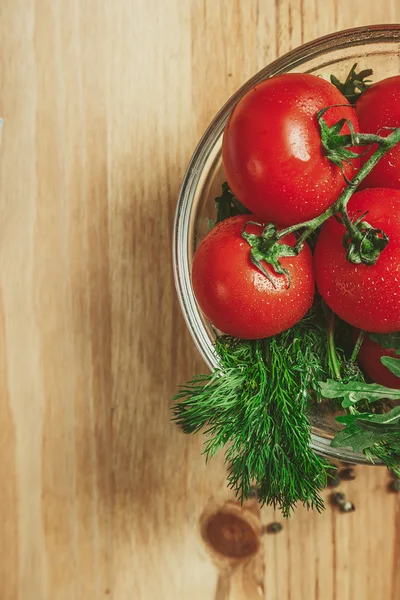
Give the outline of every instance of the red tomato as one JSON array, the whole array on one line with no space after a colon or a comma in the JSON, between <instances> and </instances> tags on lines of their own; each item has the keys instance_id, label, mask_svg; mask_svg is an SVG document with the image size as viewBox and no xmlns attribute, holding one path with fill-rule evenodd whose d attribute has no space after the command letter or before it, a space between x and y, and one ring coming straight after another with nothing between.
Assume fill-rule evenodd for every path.
<instances>
[{"instance_id":1,"label":"red tomato","mask_svg":"<svg viewBox=\"0 0 400 600\"><path fill-rule=\"evenodd\" d=\"M381 363L381 357L386 356L395 358L399 358L399 356L394 349L390 349L384 348L379 344L370 339L367 333L362 344L358 355L358 359L366 373L374 382L391 388L400 389L400 378L395 375L386 367Z\"/></svg>"},{"instance_id":2,"label":"red tomato","mask_svg":"<svg viewBox=\"0 0 400 600\"><path fill-rule=\"evenodd\" d=\"M400 127L400 76L394 76L378 82L361 95L356 104L356 113L358 117L360 129L363 133L377 133L383 127ZM362 187L387 187L400 188L400 145L398 144L384 156L372 170L362 183ZM362 165L366 162L373 152L377 149L377 145L373 145L368 153L362 157ZM383 130L378 134L385 137L392 132Z\"/></svg>"},{"instance_id":3,"label":"red tomato","mask_svg":"<svg viewBox=\"0 0 400 600\"><path fill-rule=\"evenodd\" d=\"M223 161L226 177L232 191L249 210L266 222L272 222L284 226L301 223L320 214L336 201L346 184L340 168L335 165L325 156L321 143L320 130L316 117L317 111L327 106L349 104L343 95L330 83L321 78L307 74L284 74L261 82L241 99L233 110L226 127L223 139ZM342 118L348 118L358 132L358 121L351 105L331 108L323 117L330 127ZM348 178L352 179L355 170L347 164L343 167ZM355 167L359 166L359 159L353 162ZM342 133L350 132L346 126Z\"/></svg>"},{"instance_id":4,"label":"red tomato","mask_svg":"<svg viewBox=\"0 0 400 600\"><path fill-rule=\"evenodd\" d=\"M192 282L195 295L201 309L214 326L225 333L238 338L255 339L273 336L291 327L304 316L312 304L314 295L314 282L312 256L309 247L305 246L298 256L280 259L282 266L290 272L291 285L287 289L287 276L277 275L269 264L263 263L264 268L270 274L275 286L269 280L250 260L250 245L241 235L244 224L254 219L254 215L243 215L229 218L217 224L208 234L198 248L193 261ZM246 229L247 233L261 234L262 225L250 225ZM283 238L282 243L293 246L296 240L293 234Z\"/></svg>"},{"instance_id":5,"label":"red tomato","mask_svg":"<svg viewBox=\"0 0 400 600\"><path fill-rule=\"evenodd\" d=\"M324 300L339 317L358 328L372 332L385 333L400 331L400 190L376 188L358 192L350 200L348 210L350 217L354 218L367 211L365 219L369 224L384 231L389 237L389 243L380 255L374 266L350 263L346 258L346 250L343 246L343 237L346 231L344 226L333 217L324 224L317 241L314 258L316 282L320 293Z\"/></svg>"}]
</instances>

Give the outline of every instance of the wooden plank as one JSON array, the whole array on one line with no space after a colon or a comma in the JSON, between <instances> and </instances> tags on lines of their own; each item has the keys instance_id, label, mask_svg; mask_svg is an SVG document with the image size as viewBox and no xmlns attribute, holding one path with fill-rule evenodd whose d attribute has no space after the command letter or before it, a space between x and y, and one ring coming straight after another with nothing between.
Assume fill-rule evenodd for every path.
<instances>
[{"instance_id":1,"label":"wooden plank","mask_svg":"<svg viewBox=\"0 0 400 600\"><path fill-rule=\"evenodd\" d=\"M392 0L365 2L302 0L191 0L3 0L0 7L1 80L0 113L4 118L0 166L1 195L0 294L0 472L5 486L0 499L0 586L4 600L192 599L345 600L400 599L399 499L387 492L388 476L384 470L359 467L357 480L343 486L358 507L354 514L344 515L330 508L322 516L300 510L278 535L265 533L264 526L279 517L267 508L260 513L254 501L239 509L225 488L225 473L221 457L205 468L201 454L201 439L182 436L169 421L169 405L176 386L203 368L186 330L174 291L170 255L173 215L180 182L194 146L213 115L235 89L262 66L294 46L334 30L363 24L400 21L400 5ZM217 556L208 524L213 516L227 547L245 548L239 558Z\"/></svg>"}]
</instances>

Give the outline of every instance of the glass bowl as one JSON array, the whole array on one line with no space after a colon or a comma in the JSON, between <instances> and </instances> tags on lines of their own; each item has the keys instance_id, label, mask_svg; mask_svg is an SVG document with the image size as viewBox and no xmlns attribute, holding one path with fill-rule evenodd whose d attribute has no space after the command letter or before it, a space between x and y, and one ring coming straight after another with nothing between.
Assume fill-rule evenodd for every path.
<instances>
[{"instance_id":1,"label":"glass bowl","mask_svg":"<svg viewBox=\"0 0 400 600\"><path fill-rule=\"evenodd\" d=\"M201 139L191 159L181 187L175 217L173 247L173 259L176 288L187 325L197 348L210 369L215 370L219 361L213 346L215 335L213 328L201 312L195 300L191 283L191 267L195 250L208 231L208 219L215 216L214 199L220 192L222 183L225 179L222 165L221 150L223 131L231 111L240 98L261 81L281 73L295 72L316 74L328 80L332 73L342 81L354 63L358 63L358 69L372 68L374 81L400 73L400 25L381 25L351 29L325 36L289 52L260 71L249 80L231 97L214 118ZM322 404L309 415L312 428L311 435L311 445L317 453L342 462L371 464L363 454L346 449L331 448L330 443L339 426L332 415Z\"/></svg>"}]
</instances>

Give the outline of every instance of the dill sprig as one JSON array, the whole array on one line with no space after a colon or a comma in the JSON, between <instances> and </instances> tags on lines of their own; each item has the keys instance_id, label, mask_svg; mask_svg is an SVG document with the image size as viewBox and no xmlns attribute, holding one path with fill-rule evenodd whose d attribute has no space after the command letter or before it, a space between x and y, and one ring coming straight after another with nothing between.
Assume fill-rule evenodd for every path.
<instances>
[{"instance_id":1,"label":"dill sprig","mask_svg":"<svg viewBox=\"0 0 400 600\"><path fill-rule=\"evenodd\" d=\"M377 458L398 477L400 477L400 442L391 444L384 442L377 444L375 444L370 448L364 450L365 455L371 463L374 463L376 458Z\"/></svg>"},{"instance_id":2,"label":"dill sprig","mask_svg":"<svg viewBox=\"0 0 400 600\"><path fill-rule=\"evenodd\" d=\"M205 442L204 452L207 461L220 449L225 449L225 458L228 465L228 484L241 500L247 498L252 488L256 488L260 503L280 508L287 517L298 502L309 508L323 509L324 504L319 492L325 487L329 465L325 460L317 456L310 446L310 425L307 415L307 409L318 391L318 381L329 373L325 331L319 327L314 313L287 331L272 338L253 341L239 340L225 336L219 337L216 342L216 351L220 358L220 368L209 375L200 375L181 388L175 399L176 403L173 409L174 419L185 433L194 433L204 428Z\"/></svg>"}]
</instances>

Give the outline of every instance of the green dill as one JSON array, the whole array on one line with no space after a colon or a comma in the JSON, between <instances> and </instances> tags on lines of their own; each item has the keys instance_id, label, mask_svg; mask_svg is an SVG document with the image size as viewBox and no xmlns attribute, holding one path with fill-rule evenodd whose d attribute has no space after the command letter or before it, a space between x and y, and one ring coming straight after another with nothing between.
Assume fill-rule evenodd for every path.
<instances>
[{"instance_id":1,"label":"green dill","mask_svg":"<svg viewBox=\"0 0 400 600\"><path fill-rule=\"evenodd\" d=\"M325 332L319 325L314 312L288 331L269 339L253 341L238 340L223 335L216 340L216 351L220 358L220 368L209 375L200 375L181 388L175 399L176 403L173 409L174 419L186 434L204 430L205 440L204 453L208 461L219 450L224 449L228 472L228 483L241 500L248 497L252 487L256 488L260 503L280 508L285 516L289 515L297 503L320 510L324 507L320 492L326 485L329 464L310 448L310 425L307 415L309 404L318 393L318 381L329 374Z\"/></svg>"},{"instance_id":2,"label":"green dill","mask_svg":"<svg viewBox=\"0 0 400 600\"><path fill-rule=\"evenodd\" d=\"M392 443L390 444L383 442L376 444L370 448L364 450L365 455L372 464L378 459L399 478L400 476L400 441L397 443Z\"/></svg>"}]
</instances>

